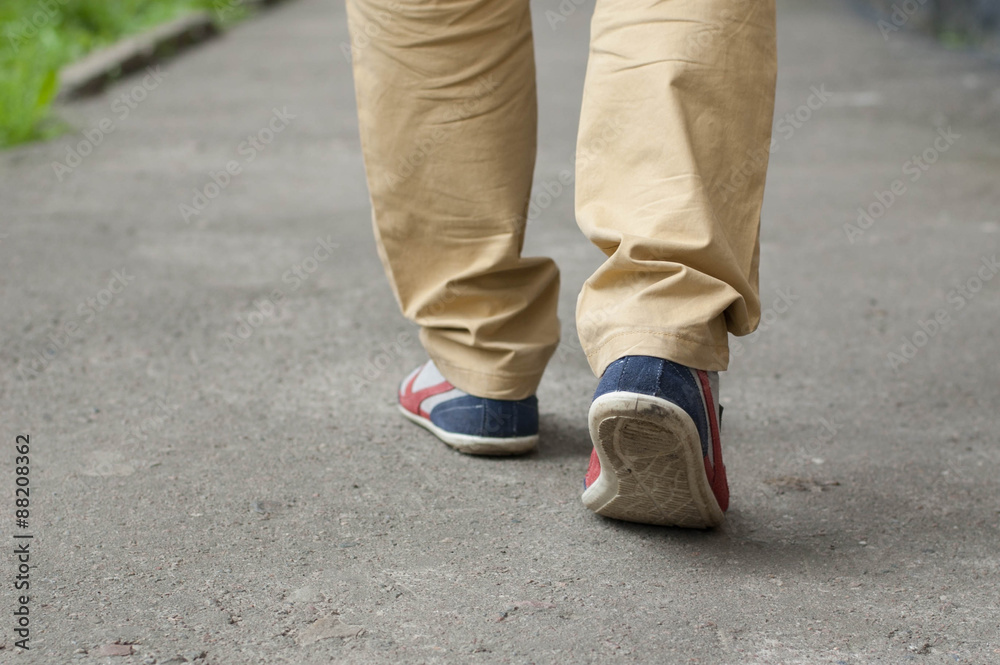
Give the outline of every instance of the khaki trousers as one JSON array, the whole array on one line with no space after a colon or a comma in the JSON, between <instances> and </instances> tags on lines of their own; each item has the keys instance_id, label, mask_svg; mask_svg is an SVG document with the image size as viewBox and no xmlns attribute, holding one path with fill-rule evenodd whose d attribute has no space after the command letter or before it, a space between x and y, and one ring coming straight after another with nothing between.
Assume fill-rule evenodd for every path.
<instances>
[{"instance_id":1,"label":"khaki trousers","mask_svg":"<svg viewBox=\"0 0 1000 665\"><path fill-rule=\"evenodd\" d=\"M596 0L577 147L575 206L579 228L608 258L584 285L578 299L577 324L580 342L596 375L622 355L652 355L704 370L725 370L728 363L728 333L741 336L756 329L760 312L758 291L759 221L770 144L776 70L774 0ZM533 394L560 337L556 310L560 275L551 259L521 257L536 151L536 90L531 20L528 0L347 0L361 137L379 253L404 315L421 326L421 342L440 370L456 387L483 398L518 399Z\"/></svg>"}]
</instances>

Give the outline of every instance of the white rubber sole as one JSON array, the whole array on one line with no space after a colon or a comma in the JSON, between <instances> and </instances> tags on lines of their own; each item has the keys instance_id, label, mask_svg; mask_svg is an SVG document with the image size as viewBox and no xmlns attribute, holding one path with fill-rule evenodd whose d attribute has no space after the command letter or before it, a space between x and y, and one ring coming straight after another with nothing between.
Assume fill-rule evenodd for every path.
<instances>
[{"instance_id":1,"label":"white rubber sole","mask_svg":"<svg viewBox=\"0 0 1000 665\"><path fill-rule=\"evenodd\" d=\"M451 447L465 454L499 456L524 454L534 449L538 442L539 436L501 438L497 437L480 437L449 432L438 427L427 419L406 409L401 405L397 405L398 409L406 418L431 432L438 438Z\"/></svg>"},{"instance_id":2,"label":"white rubber sole","mask_svg":"<svg viewBox=\"0 0 1000 665\"><path fill-rule=\"evenodd\" d=\"M684 410L669 401L638 393L615 392L598 397L591 406L589 420L590 433L601 464L601 475L581 496L587 508L603 516L621 520L648 524L692 528L708 528L720 525L724 520L724 514L715 498L707 477L699 434L693 421Z\"/></svg>"}]
</instances>

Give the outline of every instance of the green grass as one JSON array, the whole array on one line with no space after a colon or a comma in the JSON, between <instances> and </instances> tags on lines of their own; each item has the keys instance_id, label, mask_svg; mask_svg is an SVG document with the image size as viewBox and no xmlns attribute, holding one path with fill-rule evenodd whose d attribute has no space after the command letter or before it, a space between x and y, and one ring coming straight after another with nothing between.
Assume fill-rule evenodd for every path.
<instances>
[{"instance_id":1,"label":"green grass","mask_svg":"<svg viewBox=\"0 0 1000 665\"><path fill-rule=\"evenodd\" d=\"M66 129L52 113L52 103L58 90L58 73L61 68L95 49L110 45L122 37L142 31L196 9L209 10L218 19L239 13L239 0L0 0L0 148L53 137Z\"/></svg>"}]
</instances>

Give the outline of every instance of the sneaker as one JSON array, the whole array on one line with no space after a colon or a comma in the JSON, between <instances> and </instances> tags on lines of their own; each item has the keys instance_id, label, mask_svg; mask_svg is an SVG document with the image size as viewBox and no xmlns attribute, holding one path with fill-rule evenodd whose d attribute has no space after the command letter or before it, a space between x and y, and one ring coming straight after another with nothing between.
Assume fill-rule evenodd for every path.
<instances>
[{"instance_id":1,"label":"sneaker","mask_svg":"<svg viewBox=\"0 0 1000 665\"><path fill-rule=\"evenodd\" d=\"M432 361L428 361L409 374L401 384L398 397L400 412L410 420L427 429L448 445L463 453L483 455L509 455L525 453L533 449L538 442L538 413L537 398L533 396L518 401L500 400L476 397L456 388L443 377Z\"/></svg>"},{"instance_id":2,"label":"sneaker","mask_svg":"<svg viewBox=\"0 0 1000 665\"><path fill-rule=\"evenodd\" d=\"M607 517L634 522L695 528L709 528L721 524L730 499L722 456L720 434L721 409L718 405L718 373L692 369L668 360L645 356L626 356L611 364L602 377L590 409L589 426L594 448L586 478L582 500L589 509Z\"/></svg>"}]
</instances>

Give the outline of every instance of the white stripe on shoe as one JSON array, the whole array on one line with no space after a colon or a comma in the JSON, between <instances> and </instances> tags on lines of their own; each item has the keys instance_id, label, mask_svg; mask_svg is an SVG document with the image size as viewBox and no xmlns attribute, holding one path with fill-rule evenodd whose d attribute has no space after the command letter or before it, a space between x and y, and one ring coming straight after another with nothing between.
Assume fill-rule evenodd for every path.
<instances>
[{"instance_id":1,"label":"white stripe on shoe","mask_svg":"<svg viewBox=\"0 0 1000 665\"><path fill-rule=\"evenodd\" d=\"M430 360L416 370L418 375L412 387L412 392L418 392L424 389L448 381L440 372L432 360ZM414 375L411 373L407 380Z\"/></svg>"}]
</instances>

